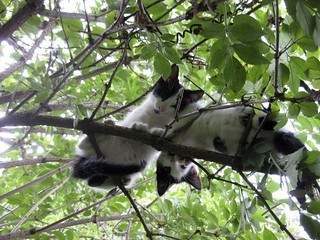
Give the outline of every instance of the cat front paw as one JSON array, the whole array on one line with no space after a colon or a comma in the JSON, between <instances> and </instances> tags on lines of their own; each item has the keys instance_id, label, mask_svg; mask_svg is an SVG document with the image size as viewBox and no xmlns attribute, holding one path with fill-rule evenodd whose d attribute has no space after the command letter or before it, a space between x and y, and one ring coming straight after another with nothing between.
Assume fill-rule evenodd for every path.
<instances>
[{"instance_id":1,"label":"cat front paw","mask_svg":"<svg viewBox=\"0 0 320 240\"><path fill-rule=\"evenodd\" d=\"M140 122L136 122L136 123L131 124L130 128L131 128L142 131L147 132L148 132L148 125L144 123Z\"/></svg>"},{"instance_id":2,"label":"cat front paw","mask_svg":"<svg viewBox=\"0 0 320 240\"><path fill-rule=\"evenodd\" d=\"M151 132L149 133L156 136L160 136L158 137L162 136L165 131L164 129L160 128L151 128L149 132Z\"/></svg>"}]
</instances>

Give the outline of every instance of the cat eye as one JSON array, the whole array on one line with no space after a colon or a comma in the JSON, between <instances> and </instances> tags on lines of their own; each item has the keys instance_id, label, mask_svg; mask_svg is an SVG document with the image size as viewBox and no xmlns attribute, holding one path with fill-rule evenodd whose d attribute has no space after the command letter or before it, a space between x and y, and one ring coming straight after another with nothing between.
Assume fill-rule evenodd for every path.
<instances>
[{"instance_id":1,"label":"cat eye","mask_svg":"<svg viewBox=\"0 0 320 240\"><path fill-rule=\"evenodd\" d=\"M186 166L184 165L180 165L181 170L182 169L186 169Z\"/></svg>"}]
</instances>

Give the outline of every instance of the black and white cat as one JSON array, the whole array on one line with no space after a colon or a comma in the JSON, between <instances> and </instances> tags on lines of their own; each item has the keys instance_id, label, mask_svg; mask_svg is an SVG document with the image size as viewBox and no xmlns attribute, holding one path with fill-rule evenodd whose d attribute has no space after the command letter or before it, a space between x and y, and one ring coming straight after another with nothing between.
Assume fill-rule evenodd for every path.
<instances>
[{"instance_id":1,"label":"black and white cat","mask_svg":"<svg viewBox=\"0 0 320 240\"><path fill-rule=\"evenodd\" d=\"M183 131L176 134L177 128L173 127L168 133L168 137L175 135L172 139L174 142L182 145L205 149L234 156L238 153L243 134L250 121L252 125L245 141L245 148L254 140L259 139L269 144L271 150L282 155L287 155L305 147L304 144L291 133L283 131L274 131L276 122L269 119L264 120L265 114L260 115L256 115L250 120L250 117L253 111L252 107L238 107L236 108L229 108L202 112L199 117L192 121L191 125ZM186 165L176 163L175 161L178 157L167 152L162 152L158 158L157 167L157 188L159 195L164 194L172 184L184 181L189 181L185 172L197 166L189 159ZM201 186L201 182L197 184L192 184L197 188ZM259 128L260 130L259 134L255 136Z\"/></svg>"},{"instance_id":2,"label":"black and white cat","mask_svg":"<svg viewBox=\"0 0 320 240\"><path fill-rule=\"evenodd\" d=\"M79 141L76 147L76 155L81 158L75 165L72 173L73 177L85 180L89 186L100 189L109 189L118 185L119 181L127 187L131 185L134 181L152 160L157 152L151 147L136 141L114 136L102 134L95 134L96 142L103 156L98 158L95 149L87 136L82 137ZM178 79L179 69L177 65L172 65L170 76L165 80L161 77L154 86L153 90L146 98L143 103L127 115L122 121L118 122L118 126L122 126L156 133L158 129L162 129L175 118L176 114L183 114L186 106L190 112L198 108L196 103L203 95L203 91L186 89L180 84ZM176 108L179 104L179 109Z\"/></svg>"}]
</instances>

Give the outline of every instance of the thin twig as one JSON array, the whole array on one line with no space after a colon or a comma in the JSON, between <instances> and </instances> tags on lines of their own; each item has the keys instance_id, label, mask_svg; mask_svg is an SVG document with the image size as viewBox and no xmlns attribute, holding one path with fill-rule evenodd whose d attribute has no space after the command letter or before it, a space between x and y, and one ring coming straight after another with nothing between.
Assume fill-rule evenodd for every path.
<instances>
[{"instance_id":1,"label":"thin twig","mask_svg":"<svg viewBox=\"0 0 320 240\"><path fill-rule=\"evenodd\" d=\"M6 193L2 195L0 195L0 200L2 200L9 197L10 196L25 189L34 185L50 177L55 174L60 172L71 166L76 162L74 161L73 161L66 164L61 167L59 167L56 169L48 173L43 175L35 180L28 183L11 191Z\"/></svg>"},{"instance_id":2,"label":"thin twig","mask_svg":"<svg viewBox=\"0 0 320 240\"><path fill-rule=\"evenodd\" d=\"M274 57L275 61L274 72L274 93L276 98L279 97L279 91L278 87L279 81L278 83L279 71L279 57L280 59L279 50L280 38L279 19L279 5L278 0L275 0L274 12L275 24L276 29L275 32L275 52Z\"/></svg>"},{"instance_id":3,"label":"thin twig","mask_svg":"<svg viewBox=\"0 0 320 240\"><path fill-rule=\"evenodd\" d=\"M55 187L44 196L36 203L31 207L31 208L18 223L12 230L11 233L16 232L17 229L23 224L36 208L52 194L58 190L60 188L68 181L70 180L70 177L68 177L60 184Z\"/></svg>"},{"instance_id":4,"label":"thin twig","mask_svg":"<svg viewBox=\"0 0 320 240\"><path fill-rule=\"evenodd\" d=\"M248 179L242 171L237 171L244 180L257 195L258 197L262 202L268 210L272 216L278 224L279 225L281 230L285 232L292 240L296 240L295 239L294 237L286 227L280 220L266 201L262 195L257 189Z\"/></svg>"},{"instance_id":5,"label":"thin twig","mask_svg":"<svg viewBox=\"0 0 320 240\"><path fill-rule=\"evenodd\" d=\"M151 231L149 229L146 223L137 206L135 202L128 191L120 181L119 180L118 186L124 194L127 197L135 211L146 232L146 236L151 240L153 239L152 235L153 235Z\"/></svg>"}]
</instances>

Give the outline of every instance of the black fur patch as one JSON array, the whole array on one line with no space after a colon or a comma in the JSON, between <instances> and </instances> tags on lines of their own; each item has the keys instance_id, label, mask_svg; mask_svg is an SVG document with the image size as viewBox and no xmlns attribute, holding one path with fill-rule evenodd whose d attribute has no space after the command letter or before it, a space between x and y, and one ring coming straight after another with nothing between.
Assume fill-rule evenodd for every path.
<instances>
[{"instance_id":1,"label":"black fur patch","mask_svg":"<svg viewBox=\"0 0 320 240\"><path fill-rule=\"evenodd\" d=\"M132 174L140 171L144 169L146 165L147 164L143 161L141 165L125 165L127 166L119 165L109 164L102 159L101 159L93 157L91 158L82 158L75 164L72 175L73 177L82 179L86 179L97 175L101 176L111 175L118 176Z\"/></svg>"},{"instance_id":2,"label":"black fur patch","mask_svg":"<svg viewBox=\"0 0 320 240\"><path fill-rule=\"evenodd\" d=\"M297 138L292 133L279 131L280 132L275 132L274 138L274 142L275 148L279 153L286 155L290 154L300 149L305 147L303 143Z\"/></svg>"},{"instance_id":3,"label":"black fur patch","mask_svg":"<svg viewBox=\"0 0 320 240\"><path fill-rule=\"evenodd\" d=\"M262 130L265 130L270 131L274 130L274 128L276 125L278 123L272 120L267 119L263 124L262 126ZM264 119L264 117L259 117L259 125L261 125Z\"/></svg>"},{"instance_id":4,"label":"black fur patch","mask_svg":"<svg viewBox=\"0 0 320 240\"><path fill-rule=\"evenodd\" d=\"M223 153L227 154L228 152L228 150L224 143L220 137L215 137L213 141L214 146L216 150L222 153Z\"/></svg>"}]
</instances>

